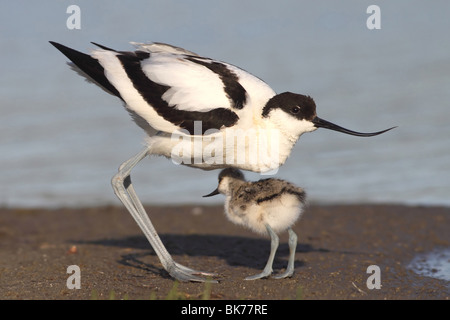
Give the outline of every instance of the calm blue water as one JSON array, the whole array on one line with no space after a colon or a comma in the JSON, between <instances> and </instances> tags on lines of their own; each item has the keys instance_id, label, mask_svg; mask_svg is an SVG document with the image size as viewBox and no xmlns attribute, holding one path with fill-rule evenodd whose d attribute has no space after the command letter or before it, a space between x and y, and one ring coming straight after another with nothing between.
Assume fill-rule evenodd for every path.
<instances>
[{"instance_id":1,"label":"calm blue water","mask_svg":"<svg viewBox=\"0 0 450 320\"><path fill-rule=\"evenodd\" d=\"M439 279L444 280L448 282L448 287L450 288L450 248L440 248L426 253L417 255L413 260L409 263L408 268L421 275L422 275Z\"/></svg>"},{"instance_id":2,"label":"calm blue water","mask_svg":"<svg viewBox=\"0 0 450 320\"><path fill-rule=\"evenodd\" d=\"M303 135L278 175L304 187L308 192L310 201L333 203L353 203L357 202L450 205L450 41L448 37L450 6L449 1L433 1L433 5L420 1L377 1L381 9L381 30L368 30L366 25L368 1L325 1L317 2L285 1L268 4L257 1L230 1L214 3L207 1L94 1L74 1L69 2L55 1L3 1L0 5L0 112L0 206L40 206L44 207L118 204L108 181L122 162L141 149L144 135L130 119L118 99L106 94L71 71L65 64L66 59L46 41L53 40L84 51L92 48L90 41L123 50L131 49L129 41L161 41L181 46L193 51L238 65L265 80L278 92L290 91L308 94L315 98L320 117L357 131L374 131L397 125L395 130L375 138L358 138L324 130ZM208 172L176 166L166 159L153 158L142 162L133 173L133 180L143 203L195 203L206 204L224 201L219 197L206 200L200 197L216 188L217 171ZM81 10L81 30L69 30L66 25L68 4L78 4ZM249 178L258 179L253 173Z\"/></svg>"}]
</instances>

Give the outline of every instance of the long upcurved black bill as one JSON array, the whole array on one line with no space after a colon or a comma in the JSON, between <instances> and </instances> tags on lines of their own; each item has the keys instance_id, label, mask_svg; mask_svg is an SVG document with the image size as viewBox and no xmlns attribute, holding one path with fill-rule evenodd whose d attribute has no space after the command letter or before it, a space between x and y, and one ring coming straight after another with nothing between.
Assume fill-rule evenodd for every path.
<instances>
[{"instance_id":1,"label":"long upcurved black bill","mask_svg":"<svg viewBox=\"0 0 450 320\"><path fill-rule=\"evenodd\" d=\"M395 128L397 127L392 127L388 129L376 132L369 133L365 133L357 132L341 127L318 117L315 117L312 121L317 128L324 128L344 133L351 135L363 137L369 137L378 135L388 131Z\"/></svg>"},{"instance_id":2,"label":"long upcurved black bill","mask_svg":"<svg viewBox=\"0 0 450 320\"><path fill-rule=\"evenodd\" d=\"M209 194L202 196L205 197L209 197L219 194L218 188L216 189Z\"/></svg>"}]
</instances>

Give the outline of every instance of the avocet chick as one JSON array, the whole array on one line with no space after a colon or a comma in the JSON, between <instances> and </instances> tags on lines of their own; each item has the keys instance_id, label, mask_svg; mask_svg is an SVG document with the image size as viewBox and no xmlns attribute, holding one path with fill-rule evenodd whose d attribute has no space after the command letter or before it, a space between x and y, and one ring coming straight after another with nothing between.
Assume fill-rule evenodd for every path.
<instances>
[{"instance_id":1,"label":"avocet chick","mask_svg":"<svg viewBox=\"0 0 450 320\"><path fill-rule=\"evenodd\" d=\"M246 280L253 280L271 276L273 261L278 247L279 241L277 234L287 229L289 234L289 244L290 254L287 267L284 273L274 276L274 278L279 279L292 276L294 269L294 261L297 242L297 236L294 232L291 227L302 214L305 202L306 194L304 190L284 180L276 179L272 178L260 180L256 182L250 182L246 181L243 174L240 170L233 168L228 168L221 171L218 178L219 182L217 189L204 197L216 195L220 193L226 195L225 206L225 212L230 221L236 224L243 225L260 234L268 234L271 239L271 251L266 265L261 273L246 278Z\"/></svg>"}]
</instances>

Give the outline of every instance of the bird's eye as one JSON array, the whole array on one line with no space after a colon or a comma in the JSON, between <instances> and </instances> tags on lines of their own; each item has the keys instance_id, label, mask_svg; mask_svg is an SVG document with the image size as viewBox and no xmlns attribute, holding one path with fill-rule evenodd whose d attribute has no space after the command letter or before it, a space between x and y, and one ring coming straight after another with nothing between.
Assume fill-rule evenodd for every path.
<instances>
[{"instance_id":1,"label":"bird's eye","mask_svg":"<svg viewBox=\"0 0 450 320\"><path fill-rule=\"evenodd\" d=\"M293 114L297 114L300 110L301 109L297 106L295 106L291 108L291 113Z\"/></svg>"}]
</instances>

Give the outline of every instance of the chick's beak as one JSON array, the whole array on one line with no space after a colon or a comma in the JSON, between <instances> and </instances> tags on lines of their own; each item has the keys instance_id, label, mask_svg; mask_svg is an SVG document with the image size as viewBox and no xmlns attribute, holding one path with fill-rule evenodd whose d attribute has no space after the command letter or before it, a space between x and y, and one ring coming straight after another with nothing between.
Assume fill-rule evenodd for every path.
<instances>
[{"instance_id":1,"label":"chick's beak","mask_svg":"<svg viewBox=\"0 0 450 320\"><path fill-rule=\"evenodd\" d=\"M220 193L217 187L215 190L208 194L203 196L204 197L210 197L216 195Z\"/></svg>"}]
</instances>

